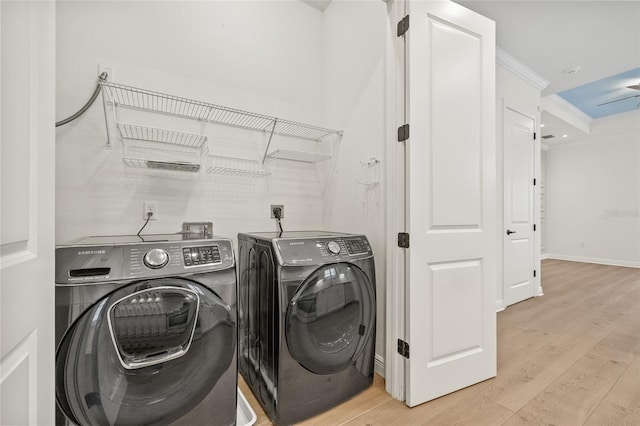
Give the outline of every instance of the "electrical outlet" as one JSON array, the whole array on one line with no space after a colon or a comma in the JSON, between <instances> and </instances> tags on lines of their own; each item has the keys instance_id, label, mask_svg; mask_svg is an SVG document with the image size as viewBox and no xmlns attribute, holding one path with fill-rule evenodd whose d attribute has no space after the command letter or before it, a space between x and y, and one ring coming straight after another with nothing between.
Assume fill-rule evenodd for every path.
<instances>
[{"instance_id":1,"label":"electrical outlet","mask_svg":"<svg viewBox=\"0 0 640 426\"><path fill-rule=\"evenodd\" d=\"M104 72L108 73L107 74L107 80L110 81L114 81L113 74L113 69L109 66L102 65L98 65L98 75L100 75Z\"/></svg>"},{"instance_id":2,"label":"electrical outlet","mask_svg":"<svg viewBox=\"0 0 640 426\"><path fill-rule=\"evenodd\" d=\"M272 204L270 209L271 215L269 216L273 219L276 218L275 211L278 209L280 209L280 217L281 219L284 218L284 205L274 205Z\"/></svg>"},{"instance_id":3,"label":"electrical outlet","mask_svg":"<svg viewBox=\"0 0 640 426\"><path fill-rule=\"evenodd\" d=\"M147 220L149 212L151 214L150 220L157 220L158 218L157 203L156 201L144 201L143 206L143 220Z\"/></svg>"}]
</instances>

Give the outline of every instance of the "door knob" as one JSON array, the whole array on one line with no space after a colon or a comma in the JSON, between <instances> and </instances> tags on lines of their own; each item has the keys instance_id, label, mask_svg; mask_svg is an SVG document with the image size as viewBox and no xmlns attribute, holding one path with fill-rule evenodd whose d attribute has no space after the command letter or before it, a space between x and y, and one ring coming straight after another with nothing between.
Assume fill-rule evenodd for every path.
<instances>
[{"instance_id":1,"label":"door knob","mask_svg":"<svg viewBox=\"0 0 640 426\"><path fill-rule=\"evenodd\" d=\"M516 233L516 231L507 230L506 233L508 235L510 235Z\"/></svg>"}]
</instances>

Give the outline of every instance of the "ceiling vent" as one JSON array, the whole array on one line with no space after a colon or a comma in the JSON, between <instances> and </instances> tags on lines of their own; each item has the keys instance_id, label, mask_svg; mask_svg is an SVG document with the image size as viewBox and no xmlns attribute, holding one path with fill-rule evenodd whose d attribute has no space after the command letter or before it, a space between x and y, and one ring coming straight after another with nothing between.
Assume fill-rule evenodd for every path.
<instances>
[{"instance_id":1,"label":"ceiling vent","mask_svg":"<svg viewBox=\"0 0 640 426\"><path fill-rule=\"evenodd\" d=\"M550 139L556 137L553 135L544 135L543 134L542 139Z\"/></svg>"}]
</instances>

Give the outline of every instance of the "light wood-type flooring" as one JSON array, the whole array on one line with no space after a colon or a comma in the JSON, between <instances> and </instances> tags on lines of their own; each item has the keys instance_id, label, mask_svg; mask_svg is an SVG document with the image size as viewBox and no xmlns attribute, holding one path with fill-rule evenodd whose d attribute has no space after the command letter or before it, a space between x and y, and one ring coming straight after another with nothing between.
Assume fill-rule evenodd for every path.
<instances>
[{"instance_id":1,"label":"light wood-type flooring","mask_svg":"<svg viewBox=\"0 0 640 426\"><path fill-rule=\"evenodd\" d=\"M530 299L509 307L498 314L498 376L494 378L410 409L402 402L393 399L384 391L384 379L376 375L373 386L345 403L302 423L306 425L515 425L640 425L640 269L551 260L544 260L542 267L542 283L545 296ZM239 384L257 415L256 425L269 425L269 420L242 379Z\"/></svg>"}]
</instances>

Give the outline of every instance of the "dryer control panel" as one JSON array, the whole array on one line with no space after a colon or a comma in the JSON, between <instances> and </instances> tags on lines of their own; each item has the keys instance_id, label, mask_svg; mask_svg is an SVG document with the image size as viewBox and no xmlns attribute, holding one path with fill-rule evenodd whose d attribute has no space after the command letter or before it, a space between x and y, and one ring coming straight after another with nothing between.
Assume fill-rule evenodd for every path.
<instances>
[{"instance_id":1,"label":"dryer control panel","mask_svg":"<svg viewBox=\"0 0 640 426\"><path fill-rule=\"evenodd\" d=\"M357 236L341 237L341 236L317 238L285 239L277 239L274 243L278 260L283 265L306 265L348 261L365 258L373 257L373 252L367 239L364 235Z\"/></svg>"}]
</instances>

